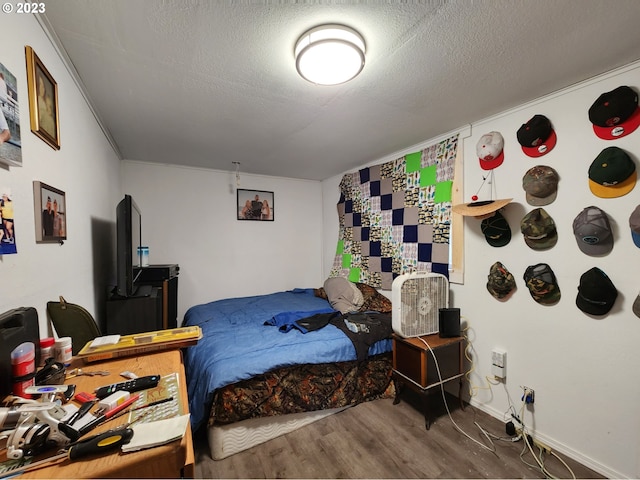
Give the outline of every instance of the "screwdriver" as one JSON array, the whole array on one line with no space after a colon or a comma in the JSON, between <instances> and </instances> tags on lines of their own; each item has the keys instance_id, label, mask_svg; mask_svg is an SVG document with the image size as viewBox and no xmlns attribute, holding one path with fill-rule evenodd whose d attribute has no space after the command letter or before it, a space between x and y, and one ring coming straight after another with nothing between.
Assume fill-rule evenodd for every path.
<instances>
[{"instance_id":1,"label":"screwdriver","mask_svg":"<svg viewBox=\"0 0 640 480\"><path fill-rule=\"evenodd\" d=\"M87 456L101 454L116 449L129 442L133 436L133 429L125 428L127 429L110 430L92 437L86 440L72 444L64 452L31 464L0 474L0 478L6 478L25 471L37 468L41 466L67 458L71 461Z\"/></svg>"}]
</instances>

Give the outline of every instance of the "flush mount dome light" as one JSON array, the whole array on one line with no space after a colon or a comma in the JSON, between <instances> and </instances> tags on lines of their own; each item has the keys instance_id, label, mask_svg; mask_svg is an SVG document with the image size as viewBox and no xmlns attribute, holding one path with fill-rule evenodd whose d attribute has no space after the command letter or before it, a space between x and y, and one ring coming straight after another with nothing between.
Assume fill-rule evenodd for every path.
<instances>
[{"instance_id":1,"label":"flush mount dome light","mask_svg":"<svg viewBox=\"0 0 640 480\"><path fill-rule=\"evenodd\" d=\"M297 70L300 75L310 82L321 85L337 85L351 80L362 71L365 61L365 44L361 35L351 28L340 25L323 25L314 28L303 34L297 42L294 50Z\"/></svg>"}]
</instances>

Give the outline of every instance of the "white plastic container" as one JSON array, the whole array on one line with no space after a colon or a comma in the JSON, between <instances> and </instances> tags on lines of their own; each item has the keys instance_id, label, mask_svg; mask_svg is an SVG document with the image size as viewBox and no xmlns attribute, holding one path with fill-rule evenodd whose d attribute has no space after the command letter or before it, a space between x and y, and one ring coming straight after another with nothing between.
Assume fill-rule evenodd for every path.
<instances>
[{"instance_id":1,"label":"white plastic container","mask_svg":"<svg viewBox=\"0 0 640 480\"><path fill-rule=\"evenodd\" d=\"M54 348L55 358L57 362L63 363L65 366L69 366L71 362L72 356L72 341L71 337L62 337L55 341Z\"/></svg>"},{"instance_id":2,"label":"white plastic container","mask_svg":"<svg viewBox=\"0 0 640 480\"><path fill-rule=\"evenodd\" d=\"M56 357L54 351L55 340L53 337L49 337L40 339L39 346L40 344L40 361L38 367L43 367L45 364L47 359Z\"/></svg>"}]
</instances>

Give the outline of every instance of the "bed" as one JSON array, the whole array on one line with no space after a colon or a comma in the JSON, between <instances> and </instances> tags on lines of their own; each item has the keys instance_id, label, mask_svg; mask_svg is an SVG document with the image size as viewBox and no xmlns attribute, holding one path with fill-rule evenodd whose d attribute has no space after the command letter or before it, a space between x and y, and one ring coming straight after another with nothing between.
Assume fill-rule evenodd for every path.
<instances>
[{"instance_id":1,"label":"bed","mask_svg":"<svg viewBox=\"0 0 640 480\"><path fill-rule=\"evenodd\" d=\"M212 458L218 460L365 401L393 397L394 392L391 380L391 342L390 301L373 288L362 284L351 284L336 297L328 282L321 289L297 289L264 295L225 299L191 307L185 314L183 326L201 326L203 337L196 345L185 349L185 362L192 429L206 428ZM365 315L374 327L363 332L354 327ZM355 300L344 293L353 289ZM346 313L345 308L361 313Z\"/></svg>"}]
</instances>

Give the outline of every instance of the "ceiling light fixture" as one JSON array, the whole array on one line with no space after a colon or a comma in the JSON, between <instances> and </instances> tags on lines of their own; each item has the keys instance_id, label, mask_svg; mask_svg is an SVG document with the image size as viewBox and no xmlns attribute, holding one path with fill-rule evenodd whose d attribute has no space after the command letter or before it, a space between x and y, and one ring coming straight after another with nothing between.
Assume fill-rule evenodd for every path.
<instances>
[{"instance_id":1,"label":"ceiling light fixture","mask_svg":"<svg viewBox=\"0 0 640 480\"><path fill-rule=\"evenodd\" d=\"M363 69L365 62L365 44L361 35L353 29L342 25L330 24L315 27L303 34L297 42L295 48L296 69L301 76L310 82L321 85L335 85L347 82L357 76Z\"/></svg>"}]
</instances>

